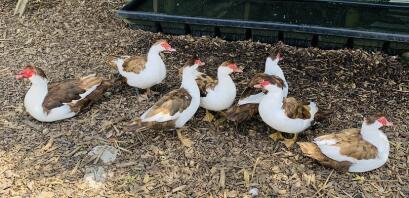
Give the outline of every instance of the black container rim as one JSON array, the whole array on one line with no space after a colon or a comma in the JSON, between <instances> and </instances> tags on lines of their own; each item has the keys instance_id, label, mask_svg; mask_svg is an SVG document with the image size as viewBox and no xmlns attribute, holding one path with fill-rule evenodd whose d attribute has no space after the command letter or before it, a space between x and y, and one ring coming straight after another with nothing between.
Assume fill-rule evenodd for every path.
<instances>
[{"instance_id":1,"label":"black container rim","mask_svg":"<svg viewBox=\"0 0 409 198\"><path fill-rule=\"evenodd\" d=\"M321 2L339 4L356 5L369 7L388 8L409 8L409 4L408 2L404 3L400 2L383 2L381 1L377 2L371 1L351 0L308 0L306 1L315 2ZM298 1L300 0L295 0Z\"/></svg>"},{"instance_id":2,"label":"black container rim","mask_svg":"<svg viewBox=\"0 0 409 198\"><path fill-rule=\"evenodd\" d=\"M250 21L241 20L223 19L196 17L173 15L149 12L135 11L128 11L123 8L123 9L117 11L117 15L124 18L164 22L169 22L200 25L225 27L231 27L253 29L259 29L277 31L295 32L321 35L325 35L356 38L377 40L399 42L409 42L409 34L399 34L379 32L360 30L356 30L344 28L334 28L318 26L289 24L272 22Z\"/></svg>"}]
</instances>

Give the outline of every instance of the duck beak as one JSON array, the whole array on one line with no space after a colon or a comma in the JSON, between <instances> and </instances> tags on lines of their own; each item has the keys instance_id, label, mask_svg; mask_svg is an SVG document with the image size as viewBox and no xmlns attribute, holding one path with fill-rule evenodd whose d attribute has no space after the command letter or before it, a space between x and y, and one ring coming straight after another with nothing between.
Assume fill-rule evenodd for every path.
<instances>
[{"instance_id":1,"label":"duck beak","mask_svg":"<svg viewBox=\"0 0 409 198\"><path fill-rule=\"evenodd\" d=\"M284 59L281 53L278 53L276 56L276 60L281 61Z\"/></svg>"},{"instance_id":2,"label":"duck beak","mask_svg":"<svg viewBox=\"0 0 409 198\"><path fill-rule=\"evenodd\" d=\"M20 71L19 74L18 73L15 77L16 80L20 80L24 78L25 78L23 71Z\"/></svg>"},{"instance_id":3,"label":"duck beak","mask_svg":"<svg viewBox=\"0 0 409 198\"><path fill-rule=\"evenodd\" d=\"M16 80L20 80L24 78L24 76L20 74L16 75L15 78Z\"/></svg>"},{"instance_id":4,"label":"duck beak","mask_svg":"<svg viewBox=\"0 0 409 198\"><path fill-rule=\"evenodd\" d=\"M176 49L169 47L171 48L167 48L164 52L165 53L169 53L177 51L176 50Z\"/></svg>"},{"instance_id":5,"label":"duck beak","mask_svg":"<svg viewBox=\"0 0 409 198\"><path fill-rule=\"evenodd\" d=\"M259 84L257 84L252 87L256 88L261 88L263 87Z\"/></svg>"},{"instance_id":6,"label":"duck beak","mask_svg":"<svg viewBox=\"0 0 409 198\"><path fill-rule=\"evenodd\" d=\"M234 72L241 73L243 72L243 69L242 68L238 68L234 70Z\"/></svg>"}]
</instances>

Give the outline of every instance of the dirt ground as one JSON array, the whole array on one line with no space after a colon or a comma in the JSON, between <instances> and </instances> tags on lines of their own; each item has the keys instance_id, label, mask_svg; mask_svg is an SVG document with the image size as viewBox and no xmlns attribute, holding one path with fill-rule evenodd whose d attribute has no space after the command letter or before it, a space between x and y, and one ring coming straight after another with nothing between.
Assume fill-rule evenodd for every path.
<instances>
[{"instance_id":1,"label":"dirt ground","mask_svg":"<svg viewBox=\"0 0 409 198\"><path fill-rule=\"evenodd\" d=\"M312 48L297 48L284 45L272 45L249 41L229 42L212 38L193 38L189 36L171 36L129 29L115 14L115 10L123 5L123 0L31 0L23 18L12 16L16 0L2 0L0 7L0 82L1 91L0 128L0 197L217 197L249 197L249 189L257 188L261 197L409 197L408 151L409 101L409 65L400 62L398 58L379 53L371 53L360 50L325 51ZM359 174L342 173L325 168L301 155L297 147L289 150L282 144L269 139L270 130L258 117L238 127L231 123L226 123L220 126L201 121L205 112L201 109L187 125L183 135L194 143L191 148L182 146L175 133L150 130L136 133L122 131L128 121L143 112L160 97L148 98L138 97L132 88L125 86L117 86L103 99L89 110L74 118L54 123L42 123L33 119L24 111L23 98L30 85L27 81L15 81L14 76L25 64L31 63L44 69L51 81L80 77L93 73L110 78L116 78L116 73L105 62L108 55L119 54L139 54L147 52L149 46L160 38L168 39L177 52L173 54L166 54L164 60L169 70L166 81L154 89L163 93L179 86L178 69L194 53L198 54L207 65L208 72L215 72L217 65L227 59L234 59L240 66L245 67L245 73L233 76L240 89L250 75L263 70L265 57L274 50L280 49L286 58L281 65L289 82L290 94L305 100L314 100L323 109L328 109L332 112L326 121L317 125L315 130L308 130L300 137L299 141L307 141L318 135L350 127L359 127L364 116L377 111L385 112L388 119L394 122L395 127L384 129L391 143L391 154L385 166L371 172ZM106 165L107 179L104 186L98 189L91 188L83 179L86 168L102 164L86 155L92 148L99 145L112 145L120 150L120 156L110 165Z\"/></svg>"}]
</instances>

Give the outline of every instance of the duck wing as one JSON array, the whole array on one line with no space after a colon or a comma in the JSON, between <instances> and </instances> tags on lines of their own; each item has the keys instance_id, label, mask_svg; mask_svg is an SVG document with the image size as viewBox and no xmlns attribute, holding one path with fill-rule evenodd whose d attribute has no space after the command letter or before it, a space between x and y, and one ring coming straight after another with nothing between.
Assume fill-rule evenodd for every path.
<instances>
[{"instance_id":1,"label":"duck wing","mask_svg":"<svg viewBox=\"0 0 409 198\"><path fill-rule=\"evenodd\" d=\"M315 138L314 141L320 149L323 154L332 159L338 161L348 161L353 162L357 160L364 160L373 159L377 157L378 151L376 147L365 140L361 137L360 129L354 128L349 129L345 129L339 133L335 133L322 136Z\"/></svg>"},{"instance_id":2,"label":"duck wing","mask_svg":"<svg viewBox=\"0 0 409 198\"><path fill-rule=\"evenodd\" d=\"M270 82L270 83L282 88L283 86L284 88L284 84L283 80L276 76L263 73L258 73L250 80L245 89L242 93L239 100L238 105L248 104L249 103L259 103L261 100L265 95L262 88L255 88L254 86L260 83L265 80Z\"/></svg>"},{"instance_id":3,"label":"duck wing","mask_svg":"<svg viewBox=\"0 0 409 198\"><path fill-rule=\"evenodd\" d=\"M283 100L283 108L287 117L291 118L292 119L310 119L311 117L309 106L308 107L309 103L307 103L299 101L293 97L288 97Z\"/></svg>"},{"instance_id":4,"label":"duck wing","mask_svg":"<svg viewBox=\"0 0 409 198\"><path fill-rule=\"evenodd\" d=\"M228 109L225 113L227 119L231 121L237 122L241 122L250 119L258 113L258 104L254 104L248 103L249 104L237 105L233 106Z\"/></svg>"},{"instance_id":5,"label":"duck wing","mask_svg":"<svg viewBox=\"0 0 409 198\"><path fill-rule=\"evenodd\" d=\"M138 74L145 69L146 61L147 63L147 58L142 56L133 56L131 57L125 58L123 65L123 71L127 72L131 72L137 74Z\"/></svg>"},{"instance_id":6,"label":"duck wing","mask_svg":"<svg viewBox=\"0 0 409 198\"><path fill-rule=\"evenodd\" d=\"M206 94L207 96L209 90L214 90L214 89L217 85L218 84L218 80L217 79L210 76L206 74L202 73L196 80L197 83L200 91L200 96L202 97L206 97Z\"/></svg>"},{"instance_id":7,"label":"duck wing","mask_svg":"<svg viewBox=\"0 0 409 198\"><path fill-rule=\"evenodd\" d=\"M179 117L182 112L188 108L191 102L192 98L188 91L184 88L180 88L170 92L165 95L141 116L141 122L164 122L168 121L175 120Z\"/></svg>"},{"instance_id":8,"label":"duck wing","mask_svg":"<svg viewBox=\"0 0 409 198\"><path fill-rule=\"evenodd\" d=\"M50 85L48 93L45 98L42 104L44 111L47 112L55 108L57 108L65 104L68 104L72 112L78 112L82 109L87 106L92 102L100 98L107 89L113 85L111 83L101 78L94 75L90 75L77 80L71 80L55 83Z\"/></svg>"}]
</instances>

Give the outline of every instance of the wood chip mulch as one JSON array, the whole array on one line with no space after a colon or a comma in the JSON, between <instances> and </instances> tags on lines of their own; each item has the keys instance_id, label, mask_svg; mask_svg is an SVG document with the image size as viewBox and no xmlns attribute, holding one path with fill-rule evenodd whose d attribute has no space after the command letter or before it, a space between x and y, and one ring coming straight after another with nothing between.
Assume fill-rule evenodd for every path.
<instances>
[{"instance_id":1,"label":"wood chip mulch","mask_svg":"<svg viewBox=\"0 0 409 198\"><path fill-rule=\"evenodd\" d=\"M408 147L409 115L409 65L392 56L360 50L322 50L314 48L296 48L281 43L274 45L248 41L230 42L215 38L165 35L129 29L114 13L125 3L120 0L77 0L71 1L53 0L30 1L23 19L12 16L16 0L3 0L0 6L0 103L0 197L107 197L250 197L249 190L256 187L261 197L409 197ZM39 123L24 112L23 97L29 86L29 82L15 81L14 76L25 64L30 63L42 67L51 81L80 77L93 73L110 78L118 77L106 63L107 56L117 54L139 54L146 53L150 45L160 38L168 39L177 52L165 55L164 61L168 66L168 77L164 83L155 87L155 91L165 93L180 85L178 70L189 57L197 53L207 65L208 72L215 72L217 65L228 59L234 59L246 72L232 76L240 88L255 73L263 70L265 58L269 53L281 51L285 58L281 65L289 82L290 94L305 100L317 101L319 107L332 112L325 122L319 123L314 130L307 130L298 141L312 140L316 136L350 127L359 127L365 115L381 110L396 126L385 130L391 144L391 155L386 165L374 171L359 174L343 173L324 168L308 158L302 156L296 146L290 150L268 137L272 130L256 117L247 123L237 126L230 122L219 126L201 121L205 113L201 108L182 134L193 143L190 148L182 145L175 133L149 130L140 132L126 132L122 130L128 121L145 110L158 99L159 95L151 98L137 97L134 90L124 85L116 87L92 108L74 118L54 123ZM92 189L82 180L86 167L95 165L96 161L87 159L87 153L96 145L111 145L121 150L119 157L112 165L106 166L108 178L103 189Z\"/></svg>"}]
</instances>

